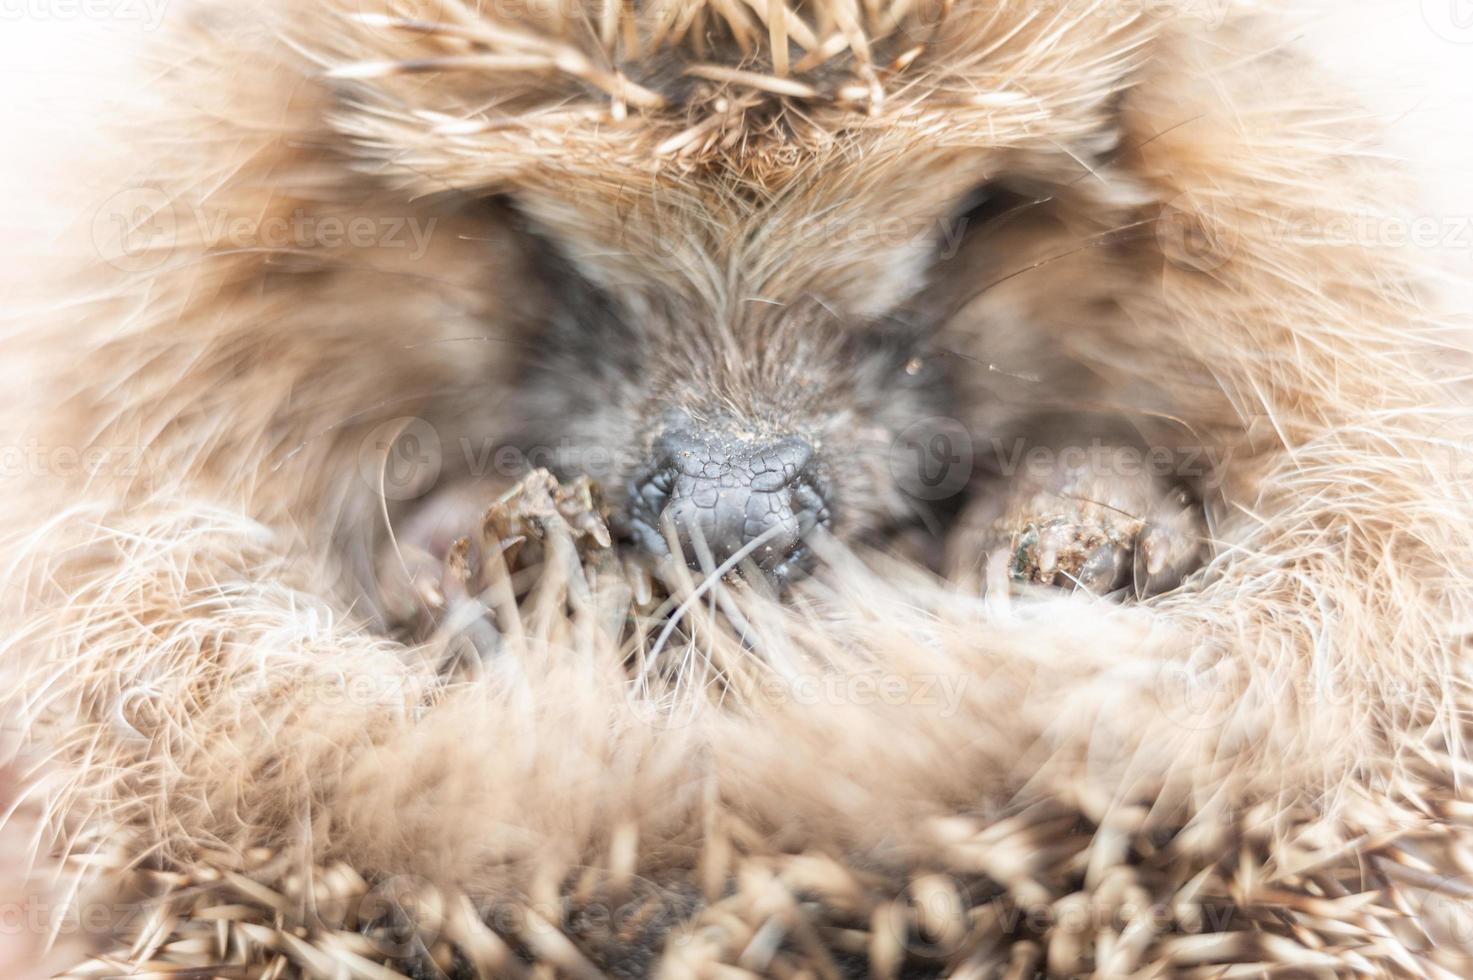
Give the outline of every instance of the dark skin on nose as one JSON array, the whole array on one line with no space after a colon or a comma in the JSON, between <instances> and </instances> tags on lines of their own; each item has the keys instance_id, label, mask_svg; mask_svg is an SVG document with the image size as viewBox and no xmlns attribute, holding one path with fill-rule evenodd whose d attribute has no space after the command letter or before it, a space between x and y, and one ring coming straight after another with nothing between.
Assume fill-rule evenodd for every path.
<instances>
[{"instance_id":1,"label":"dark skin on nose","mask_svg":"<svg viewBox=\"0 0 1473 980\"><path fill-rule=\"evenodd\" d=\"M794 435L774 440L758 440L682 427L671 428L655 441L652 466L631 483L631 534L636 544L657 557L669 553L664 529L673 527L687 562L699 569L707 560L720 564L745 551L762 570L786 578L800 569L804 536L816 526L829 522L828 507L815 476L813 447Z\"/></svg>"}]
</instances>

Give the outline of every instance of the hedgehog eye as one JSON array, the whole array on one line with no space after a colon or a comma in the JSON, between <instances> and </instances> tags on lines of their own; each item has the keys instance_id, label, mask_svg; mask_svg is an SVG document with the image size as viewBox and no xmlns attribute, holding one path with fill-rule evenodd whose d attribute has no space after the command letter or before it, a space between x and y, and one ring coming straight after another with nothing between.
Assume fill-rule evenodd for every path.
<instances>
[{"instance_id":1,"label":"hedgehog eye","mask_svg":"<svg viewBox=\"0 0 1473 980\"><path fill-rule=\"evenodd\" d=\"M1029 188L1013 182L996 179L979 185L961 199L953 210L946 229L945 241L955 244L976 231L1018 213L1048 202L1052 197L1042 188Z\"/></svg>"},{"instance_id":2,"label":"hedgehog eye","mask_svg":"<svg viewBox=\"0 0 1473 980\"><path fill-rule=\"evenodd\" d=\"M1002 190L999 184L991 180L974 188L963 197L952 210L953 220L968 222L977 217L985 217L989 208L995 204Z\"/></svg>"}]
</instances>

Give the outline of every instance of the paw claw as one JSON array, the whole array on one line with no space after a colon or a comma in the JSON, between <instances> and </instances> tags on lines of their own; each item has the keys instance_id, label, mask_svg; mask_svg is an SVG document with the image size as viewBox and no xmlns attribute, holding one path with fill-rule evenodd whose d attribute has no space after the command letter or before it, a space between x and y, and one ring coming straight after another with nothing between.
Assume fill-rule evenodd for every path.
<instances>
[{"instance_id":1,"label":"paw claw","mask_svg":"<svg viewBox=\"0 0 1473 980\"><path fill-rule=\"evenodd\" d=\"M1119 593L1122 597L1146 598L1177 588L1206 556L1204 515L1181 488L1161 486L1156 480L1119 478L1112 474L1065 471L1041 482L1024 480L1004 488L1002 495L979 500L975 536L967 538L973 548L1005 558L1008 580L1015 585L1039 585L1083 590L1100 595Z\"/></svg>"},{"instance_id":2,"label":"paw claw","mask_svg":"<svg viewBox=\"0 0 1473 980\"><path fill-rule=\"evenodd\" d=\"M1147 576L1155 577L1165 570L1169 557L1170 546L1165 530L1156 526L1150 526L1139 538L1137 548L1142 559Z\"/></svg>"},{"instance_id":3,"label":"paw claw","mask_svg":"<svg viewBox=\"0 0 1473 980\"><path fill-rule=\"evenodd\" d=\"M1126 565L1125 559L1129 549L1112 541L1099 547L1087 558L1077 574L1078 585L1091 593L1103 594L1117 589Z\"/></svg>"}]
</instances>

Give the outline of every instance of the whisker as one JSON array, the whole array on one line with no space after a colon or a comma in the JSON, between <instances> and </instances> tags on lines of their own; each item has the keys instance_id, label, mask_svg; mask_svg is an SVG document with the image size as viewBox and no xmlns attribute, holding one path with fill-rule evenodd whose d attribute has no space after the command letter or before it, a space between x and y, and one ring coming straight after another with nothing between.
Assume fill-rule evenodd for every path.
<instances>
[{"instance_id":1,"label":"whisker","mask_svg":"<svg viewBox=\"0 0 1473 980\"><path fill-rule=\"evenodd\" d=\"M782 526L774 526L746 544L703 579L681 603L665 623L649 655L652 662L656 660L681 620L701 597L750 554L782 531Z\"/></svg>"}]
</instances>

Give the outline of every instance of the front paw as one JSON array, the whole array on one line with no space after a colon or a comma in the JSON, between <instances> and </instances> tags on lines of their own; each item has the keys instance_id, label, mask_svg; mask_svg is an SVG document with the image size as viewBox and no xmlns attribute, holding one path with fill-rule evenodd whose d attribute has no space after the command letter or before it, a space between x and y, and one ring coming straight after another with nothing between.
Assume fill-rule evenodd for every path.
<instances>
[{"instance_id":1,"label":"front paw","mask_svg":"<svg viewBox=\"0 0 1473 980\"><path fill-rule=\"evenodd\" d=\"M1100 596L1128 588L1138 598L1169 592L1202 563L1204 536L1184 499L1174 513L1160 507L1149 519L1087 502L1067 508L1068 513L1015 519L1007 537L1007 572L1013 582L1082 589Z\"/></svg>"},{"instance_id":2,"label":"front paw","mask_svg":"<svg viewBox=\"0 0 1473 980\"><path fill-rule=\"evenodd\" d=\"M1183 488L1165 485L1158 478L1110 467L1059 467L999 483L983 494L964 521L963 546L972 557L968 563L975 572L986 570L987 587L1038 585L1141 598L1172 591L1207 559L1207 538L1203 509Z\"/></svg>"},{"instance_id":3,"label":"front paw","mask_svg":"<svg viewBox=\"0 0 1473 980\"><path fill-rule=\"evenodd\" d=\"M379 580L391 627L408 641L423 642L453 638L468 639L482 654L494 644L498 633L488 592L498 586L516 598L518 582L536 581L535 570L548 560L549 550L565 544L576 561L607 551L611 544L605 522L606 516L595 489L586 476L563 486L548 471L536 470L491 500L483 487L457 488L429 505L433 512L417 514L401 528L379 557Z\"/></svg>"}]
</instances>

